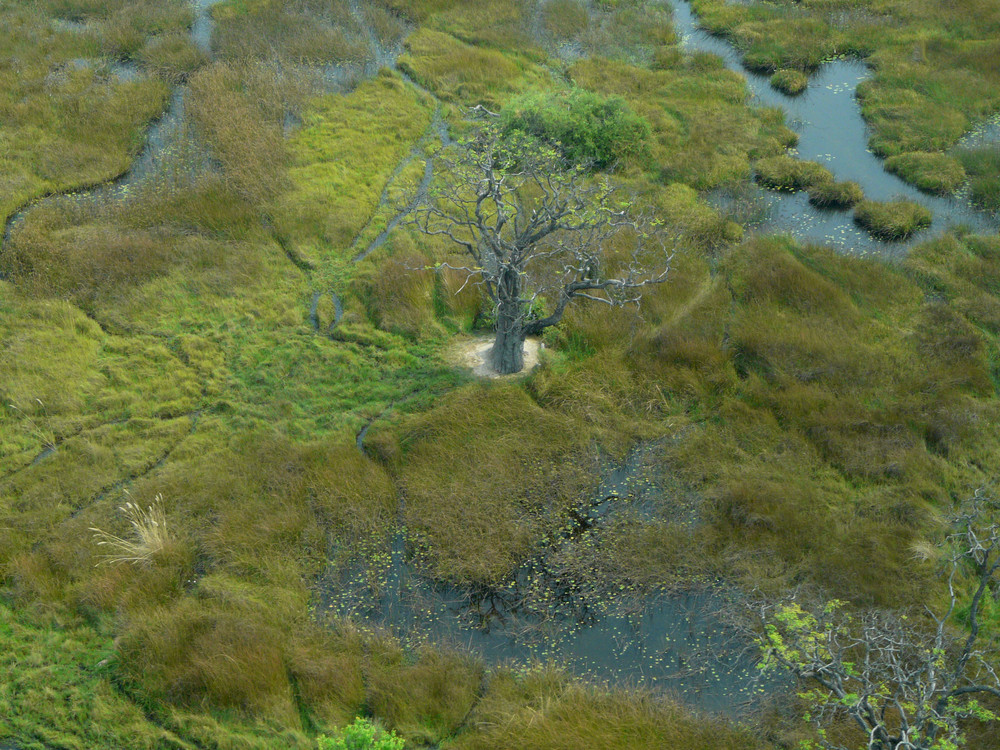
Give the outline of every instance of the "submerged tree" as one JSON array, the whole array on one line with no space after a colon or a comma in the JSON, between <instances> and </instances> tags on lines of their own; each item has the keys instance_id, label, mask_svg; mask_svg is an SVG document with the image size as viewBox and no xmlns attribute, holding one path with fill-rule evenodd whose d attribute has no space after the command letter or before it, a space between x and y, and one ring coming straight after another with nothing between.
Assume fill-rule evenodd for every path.
<instances>
[{"instance_id":1,"label":"submerged tree","mask_svg":"<svg viewBox=\"0 0 1000 750\"><path fill-rule=\"evenodd\" d=\"M805 690L799 694L811 708L806 718L818 729L818 742L806 746L837 750L952 750L965 744L960 724L965 719L996 721L1000 716L979 700L983 696L1000 697L1000 681L995 666L996 646L984 642L983 627L1000 571L1000 522L987 517L987 511L996 512L998 506L977 494L970 507L955 518L956 530L946 539L949 605L940 617L927 608L924 616L878 611L850 615L839 600L811 609L792 601L758 605L755 610L765 626L760 642L764 657L762 665L783 667L799 679ZM834 740L827 730L845 718L862 732L857 744Z\"/></svg>"},{"instance_id":2,"label":"submerged tree","mask_svg":"<svg viewBox=\"0 0 1000 750\"><path fill-rule=\"evenodd\" d=\"M441 265L467 274L466 283L480 283L493 307L496 324L496 338L490 354L491 364L500 374L516 373L523 368L523 339L559 322L569 302L587 300L615 307L638 302L642 288L666 280L672 255L660 224L638 211L634 201L622 196L607 180L593 179L586 165L568 164L558 149L517 131L505 133L493 123L480 127L469 139L439 159L446 171L439 185L429 191L426 200L415 210L412 221L424 234L445 236L465 251L465 263Z\"/></svg>"}]
</instances>

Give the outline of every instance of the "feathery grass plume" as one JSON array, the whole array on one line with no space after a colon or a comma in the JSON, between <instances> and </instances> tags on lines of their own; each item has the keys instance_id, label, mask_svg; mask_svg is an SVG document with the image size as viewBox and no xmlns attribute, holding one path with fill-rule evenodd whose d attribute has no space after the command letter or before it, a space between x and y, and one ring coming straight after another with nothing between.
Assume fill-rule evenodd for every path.
<instances>
[{"instance_id":1,"label":"feathery grass plume","mask_svg":"<svg viewBox=\"0 0 1000 750\"><path fill-rule=\"evenodd\" d=\"M130 500L119 508L128 520L134 532L134 538L130 539L114 535L97 528L91 527L97 545L108 545L114 551L102 556L102 560L98 564L118 564L127 563L140 564L149 563L153 557L167 545L169 538L161 494L157 494L153 502L145 510ZM130 497L126 489L125 494Z\"/></svg>"}]
</instances>

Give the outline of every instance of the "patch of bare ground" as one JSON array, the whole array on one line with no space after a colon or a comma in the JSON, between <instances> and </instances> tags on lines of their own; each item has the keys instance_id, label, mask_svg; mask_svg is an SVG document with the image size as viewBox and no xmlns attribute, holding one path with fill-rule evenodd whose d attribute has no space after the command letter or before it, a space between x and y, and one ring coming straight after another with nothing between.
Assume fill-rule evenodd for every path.
<instances>
[{"instance_id":1,"label":"patch of bare ground","mask_svg":"<svg viewBox=\"0 0 1000 750\"><path fill-rule=\"evenodd\" d=\"M458 338L448 356L450 361L459 366L470 369L476 377L495 378L513 378L526 374L535 368L539 363L539 352L542 346L540 338L534 337L527 338L524 343L524 367L520 372L507 375L502 375L494 369L489 361L489 352L493 344L493 336L476 336Z\"/></svg>"}]
</instances>

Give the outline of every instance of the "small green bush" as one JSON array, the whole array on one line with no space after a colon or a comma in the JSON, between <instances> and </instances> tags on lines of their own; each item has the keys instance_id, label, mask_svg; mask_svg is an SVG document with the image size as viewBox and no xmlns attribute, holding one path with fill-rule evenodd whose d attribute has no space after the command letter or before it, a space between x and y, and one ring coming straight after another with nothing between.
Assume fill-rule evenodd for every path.
<instances>
[{"instance_id":1,"label":"small green bush","mask_svg":"<svg viewBox=\"0 0 1000 750\"><path fill-rule=\"evenodd\" d=\"M862 188L857 182L851 181L834 182L830 181L819 181L808 187L810 203L820 208L847 208L853 206L864 198Z\"/></svg>"},{"instance_id":2,"label":"small green bush","mask_svg":"<svg viewBox=\"0 0 1000 750\"><path fill-rule=\"evenodd\" d=\"M776 89L792 96L802 93L808 87L808 76L798 70L785 68L777 71L770 78L771 85Z\"/></svg>"},{"instance_id":3,"label":"small green bush","mask_svg":"<svg viewBox=\"0 0 1000 750\"><path fill-rule=\"evenodd\" d=\"M396 735L394 731L387 733L367 720L359 717L355 719L354 723L336 732L334 736L330 737L322 735L317 738L318 750L402 750L404 746L404 740Z\"/></svg>"},{"instance_id":4,"label":"small green bush","mask_svg":"<svg viewBox=\"0 0 1000 750\"><path fill-rule=\"evenodd\" d=\"M915 202L901 200L884 202L865 200L855 206L854 221L870 232L873 236L886 240L901 240L907 238L920 229L930 226L932 219L932 215L929 209Z\"/></svg>"},{"instance_id":5,"label":"small green bush","mask_svg":"<svg viewBox=\"0 0 1000 750\"><path fill-rule=\"evenodd\" d=\"M947 194L952 192L965 180L965 171L961 163L943 153L925 152L907 152L887 159L885 165L886 169L922 190L938 194Z\"/></svg>"},{"instance_id":6,"label":"small green bush","mask_svg":"<svg viewBox=\"0 0 1000 750\"><path fill-rule=\"evenodd\" d=\"M530 92L511 100L501 113L501 124L506 131L517 130L558 144L566 158L574 162L591 162L596 169L605 169L623 161L647 156L650 125L644 118L634 112L622 98L616 96L606 97L581 89L573 89L556 92Z\"/></svg>"}]
</instances>

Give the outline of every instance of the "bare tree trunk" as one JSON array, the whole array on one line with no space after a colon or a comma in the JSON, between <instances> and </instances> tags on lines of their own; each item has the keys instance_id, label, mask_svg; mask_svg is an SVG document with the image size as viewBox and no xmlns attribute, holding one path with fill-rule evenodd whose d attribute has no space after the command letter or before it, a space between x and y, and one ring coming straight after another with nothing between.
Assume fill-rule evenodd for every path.
<instances>
[{"instance_id":1,"label":"bare tree trunk","mask_svg":"<svg viewBox=\"0 0 1000 750\"><path fill-rule=\"evenodd\" d=\"M524 323L522 316L518 273L512 269L505 269L501 276L497 285L498 304L497 309L496 339L489 355L492 366L499 374L510 374L522 371L524 364L523 345L525 336Z\"/></svg>"}]
</instances>

